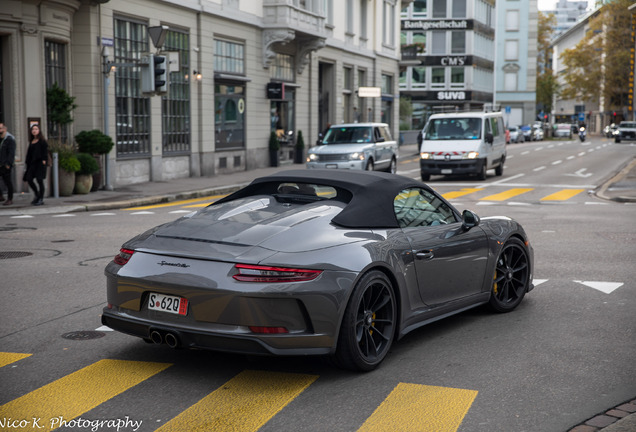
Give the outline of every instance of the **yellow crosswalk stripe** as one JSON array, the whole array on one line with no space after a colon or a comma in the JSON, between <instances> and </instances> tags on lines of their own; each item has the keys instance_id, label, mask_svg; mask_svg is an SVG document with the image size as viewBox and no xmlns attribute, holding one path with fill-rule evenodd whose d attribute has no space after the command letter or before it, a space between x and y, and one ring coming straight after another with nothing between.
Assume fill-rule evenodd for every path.
<instances>
[{"instance_id":1,"label":"yellow crosswalk stripe","mask_svg":"<svg viewBox=\"0 0 636 432\"><path fill-rule=\"evenodd\" d=\"M541 197L541 201L563 201L568 199L584 191L584 189L565 189L542 198Z\"/></svg>"},{"instance_id":2,"label":"yellow crosswalk stripe","mask_svg":"<svg viewBox=\"0 0 636 432\"><path fill-rule=\"evenodd\" d=\"M247 432L256 431L314 382L319 376L300 374L257 371L244 371L158 429L157 432L198 432L213 432L236 431Z\"/></svg>"},{"instance_id":3,"label":"yellow crosswalk stripe","mask_svg":"<svg viewBox=\"0 0 636 432\"><path fill-rule=\"evenodd\" d=\"M534 190L534 188L513 188L506 191L488 196L480 199L480 200L495 201L503 201L511 198Z\"/></svg>"},{"instance_id":4,"label":"yellow crosswalk stripe","mask_svg":"<svg viewBox=\"0 0 636 432\"><path fill-rule=\"evenodd\" d=\"M443 197L448 200L457 198L483 190L483 188L463 188L462 190L458 191L454 191L442 194Z\"/></svg>"},{"instance_id":5,"label":"yellow crosswalk stripe","mask_svg":"<svg viewBox=\"0 0 636 432\"><path fill-rule=\"evenodd\" d=\"M439 432L456 432L477 395L477 391L404 383L400 383L359 429L358 432L401 432L415 432L419 431L426 432L432 431Z\"/></svg>"},{"instance_id":6,"label":"yellow crosswalk stripe","mask_svg":"<svg viewBox=\"0 0 636 432\"><path fill-rule=\"evenodd\" d=\"M50 431L63 425L62 420L68 422L130 388L171 366L171 364L162 363L116 360L105 359L97 362L37 389L0 407L0 419L39 419L37 426L37 431Z\"/></svg>"},{"instance_id":7,"label":"yellow crosswalk stripe","mask_svg":"<svg viewBox=\"0 0 636 432\"><path fill-rule=\"evenodd\" d=\"M227 195L216 195L212 196L202 197L198 198L185 200L175 201L164 203L135 207L125 208L122 210L133 211L152 209L176 206L183 206L188 204L199 203L205 201L207 202L203 205L206 205L223 197Z\"/></svg>"},{"instance_id":8,"label":"yellow crosswalk stripe","mask_svg":"<svg viewBox=\"0 0 636 432\"><path fill-rule=\"evenodd\" d=\"M7 365L18 361L24 358L31 356L31 354L15 353L4 352L0 352L0 367L3 367Z\"/></svg>"}]
</instances>

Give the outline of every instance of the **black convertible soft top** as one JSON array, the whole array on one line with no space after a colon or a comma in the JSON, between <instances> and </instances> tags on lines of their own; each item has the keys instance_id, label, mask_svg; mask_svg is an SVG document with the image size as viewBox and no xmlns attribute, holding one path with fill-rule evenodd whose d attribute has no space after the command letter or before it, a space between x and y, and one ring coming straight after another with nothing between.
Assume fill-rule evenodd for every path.
<instances>
[{"instance_id":1,"label":"black convertible soft top","mask_svg":"<svg viewBox=\"0 0 636 432\"><path fill-rule=\"evenodd\" d=\"M337 170L327 170L295 170L283 171L253 180L248 186L218 201L213 205L237 199L271 192L271 184L278 184L282 182L288 182L314 184L328 186L347 191L350 195L347 206L336 216L332 219L333 223L346 228L399 228L394 209L394 199L402 190L412 187L423 188L432 192L430 188L423 183L413 179L393 174L371 171Z\"/></svg>"}]
</instances>

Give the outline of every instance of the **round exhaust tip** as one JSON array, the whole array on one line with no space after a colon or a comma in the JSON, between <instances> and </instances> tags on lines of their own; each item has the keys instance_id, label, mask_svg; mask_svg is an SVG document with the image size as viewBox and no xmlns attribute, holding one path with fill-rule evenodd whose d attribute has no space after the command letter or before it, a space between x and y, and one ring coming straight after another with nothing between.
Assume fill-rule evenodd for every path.
<instances>
[{"instance_id":1,"label":"round exhaust tip","mask_svg":"<svg viewBox=\"0 0 636 432\"><path fill-rule=\"evenodd\" d=\"M152 331L150 334L150 338L155 344L159 344L163 343L163 338L161 334L157 331Z\"/></svg>"},{"instance_id":2,"label":"round exhaust tip","mask_svg":"<svg viewBox=\"0 0 636 432\"><path fill-rule=\"evenodd\" d=\"M177 348L179 344L178 338L173 334L168 332L165 336L165 341L168 346L172 348Z\"/></svg>"}]
</instances>

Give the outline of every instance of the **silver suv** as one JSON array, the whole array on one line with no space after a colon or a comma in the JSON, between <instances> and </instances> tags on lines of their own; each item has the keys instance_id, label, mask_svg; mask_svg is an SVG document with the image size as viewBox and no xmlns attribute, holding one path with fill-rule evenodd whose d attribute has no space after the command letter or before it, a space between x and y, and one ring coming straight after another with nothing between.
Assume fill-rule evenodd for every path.
<instances>
[{"instance_id":1,"label":"silver suv","mask_svg":"<svg viewBox=\"0 0 636 432\"><path fill-rule=\"evenodd\" d=\"M383 170L392 173L396 173L398 145L391 135L387 123L351 123L331 126L320 144L309 149L307 159L307 168L311 169L322 168L331 169Z\"/></svg>"}]
</instances>

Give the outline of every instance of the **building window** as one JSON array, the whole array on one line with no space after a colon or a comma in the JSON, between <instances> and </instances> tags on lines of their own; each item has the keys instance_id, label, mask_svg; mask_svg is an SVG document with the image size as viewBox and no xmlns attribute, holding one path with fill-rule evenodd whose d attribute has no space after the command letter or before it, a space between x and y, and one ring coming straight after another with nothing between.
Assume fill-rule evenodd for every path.
<instances>
[{"instance_id":1,"label":"building window","mask_svg":"<svg viewBox=\"0 0 636 432\"><path fill-rule=\"evenodd\" d=\"M506 13L506 18L505 20L506 24L506 28L505 26L506 31L518 31L519 29L519 11L517 10L507 10Z\"/></svg>"},{"instance_id":2,"label":"building window","mask_svg":"<svg viewBox=\"0 0 636 432\"><path fill-rule=\"evenodd\" d=\"M445 88L445 68L441 67L435 67L431 69L431 88L436 89L441 89Z\"/></svg>"},{"instance_id":3,"label":"building window","mask_svg":"<svg viewBox=\"0 0 636 432\"><path fill-rule=\"evenodd\" d=\"M417 0L413 2L412 7L412 14L413 18L423 18L427 17L427 1L425 0Z\"/></svg>"},{"instance_id":4,"label":"building window","mask_svg":"<svg viewBox=\"0 0 636 432\"><path fill-rule=\"evenodd\" d=\"M504 59L507 61L511 61L518 60L518 40L506 40L505 43L504 55Z\"/></svg>"},{"instance_id":5,"label":"building window","mask_svg":"<svg viewBox=\"0 0 636 432\"><path fill-rule=\"evenodd\" d=\"M215 136L216 150L240 149L245 147L245 110L246 106L245 99L245 86L242 84L224 83L215 83Z\"/></svg>"},{"instance_id":6,"label":"building window","mask_svg":"<svg viewBox=\"0 0 636 432\"><path fill-rule=\"evenodd\" d=\"M66 49L67 45L48 40L45 40L45 72L46 88L49 89L56 83L61 88L66 90ZM58 138L63 142L68 142L68 125L59 125L47 120L47 135L51 138ZM47 119L50 119L50 115L47 115Z\"/></svg>"},{"instance_id":7,"label":"building window","mask_svg":"<svg viewBox=\"0 0 636 432\"><path fill-rule=\"evenodd\" d=\"M390 75L383 74L382 77L381 90L382 94L388 94L393 95L394 91L393 90L393 77Z\"/></svg>"},{"instance_id":8,"label":"building window","mask_svg":"<svg viewBox=\"0 0 636 432\"><path fill-rule=\"evenodd\" d=\"M244 44L216 39L215 41L214 64L214 70L217 72L221 72L239 74L245 74L245 65Z\"/></svg>"},{"instance_id":9,"label":"building window","mask_svg":"<svg viewBox=\"0 0 636 432\"><path fill-rule=\"evenodd\" d=\"M451 31L451 54L462 54L466 52L466 31Z\"/></svg>"},{"instance_id":10,"label":"building window","mask_svg":"<svg viewBox=\"0 0 636 432\"><path fill-rule=\"evenodd\" d=\"M453 0L452 7L452 17L455 18L465 18L466 16L466 0Z\"/></svg>"},{"instance_id":11,"label":"building window","mask_svg":"<svg viewBox=\"0 0 636 432\"><path fill-rule=\"evenodd\" d=\"M353 14L353 0L346 0L346 33L351 34L355 33L354 32Z\"/></svg>"},{"instance_id":12,"label":"building window","mask_svg":"<svg viewBox=\"0 0 636 432\"><path fill-rule=\"evenodd\" d=\"M465 68L461 67L451 67L451 81L450 88L465 88L465 73L464 75Z\"/></svg>"},{"instance_id":13,"label":"building window","mask_svg":"<svg viewBox=\"0 0 636 432\"><path fill-rule=\"evenodd\" d=\"M150 99L141 94L140 67L120 67L115 74L116 114L116 147L117 157L150 156ZM120 18L114 18L114 62L119 63L139 63L143 53L149 52L147 29L146 23Z\"/></svg>"},{"instance_id":14,"label":"building window","mask_svg":"<svg viewBox=\"0 0 636 432\"><path fill-rule=\"evenodd\" d=\"M395 46L395 6L392 1L387 1L385 0L384 4L383 25L383 44L390 46Z\"/></svg>"},{"instance_id":15,"label":"building window","mask_svg":"<svg viewBox=\"0 0 636 432\"><path fill-rule=\"evenodd\" d=\"M517 76L518 76L517 72L505 72L504 75L504 90L507 91L516 91L517 89Z\"/></svg>"},{"instance_id":16,"label":"building window","mask_svg":"<svg viewBox=\"0 0 636 432\"><path fill-rule=\"evenodd\" d=\"M355 120L353 111L352 102L353 73L352 67L343 67L343 104L344 122L352 122Z\"/></svg>"},{"instance_id":17,"label":"building window","mask_svg":"<svg viewBox=\"0 0 636 432\"><path fill-rule=\"evenodd\" d=\"M445 0L434 0L433 3L433 18L446 18L447 16L447 1Z\"/></svg>"},{"instance_id":18,"label":"building window","mask_svg":"<svg viewBox=\"0 0 636 432\"><path fill-rule=\"evenodd\" d=\"M437 55L442 54L446 54L446 31L432 31L431 36L431 54Z\"/></svg>"},{"instance_id":19,"label":"building window","mask_svg":"<svg viewBox=\"0 0 636 432\"><path fill-rule=\"evenodd\" d=\"M369 0L360 0L360 37L367 40L368 34L367 23L368 15L367 11L368 9L367 5Z\"/></svg>"},{"instance_id":20,"label":"building window","mask_svg":"<svg viewBox=\"0 0 636 432\"><path fill-rule=\"evenodd\" d=\"M357 87L365 87L367 84L367 75L365 69L357 69ZM358 98L358 104L357 108L362 121L364 121L365 115L367 111L367 98Z\"/></svg>"},{"instance_id":21,"label":"building window","mask_svg":"<svg viewBox=\"0 0 636 432\"><path fill-rule=\"evenodd\" d=\"M162 127L163 153L189 153L191 148L190 137L190 92L189 35L183 32L170 30L167 34L163 49L169 52L179 52L179 57L175 56L175 60L180 62L178 71L169 73L169 88L168 95L162 98Z\"/></svg>"},{"instance_id":22,"label":"building window","mask_svg":"<svg viewBox=\"0 0 636 432\"><path fill-rule=\"evenodd\" d=\"M295 80L294 69L294 57L286 54L277 53L270 67L270 78L278 80L292 82Z\"/></svg>"},{"instance_id":23,"label":"building window","mask_svg":"<svg viewBox=\"0 0 636 432\"><path fill-rule=\"evenodd\" d=\"M413 67L411 75L411 86L414 88L421 88L426 86L426 67Z\"/></svg>"}]
</instances>

